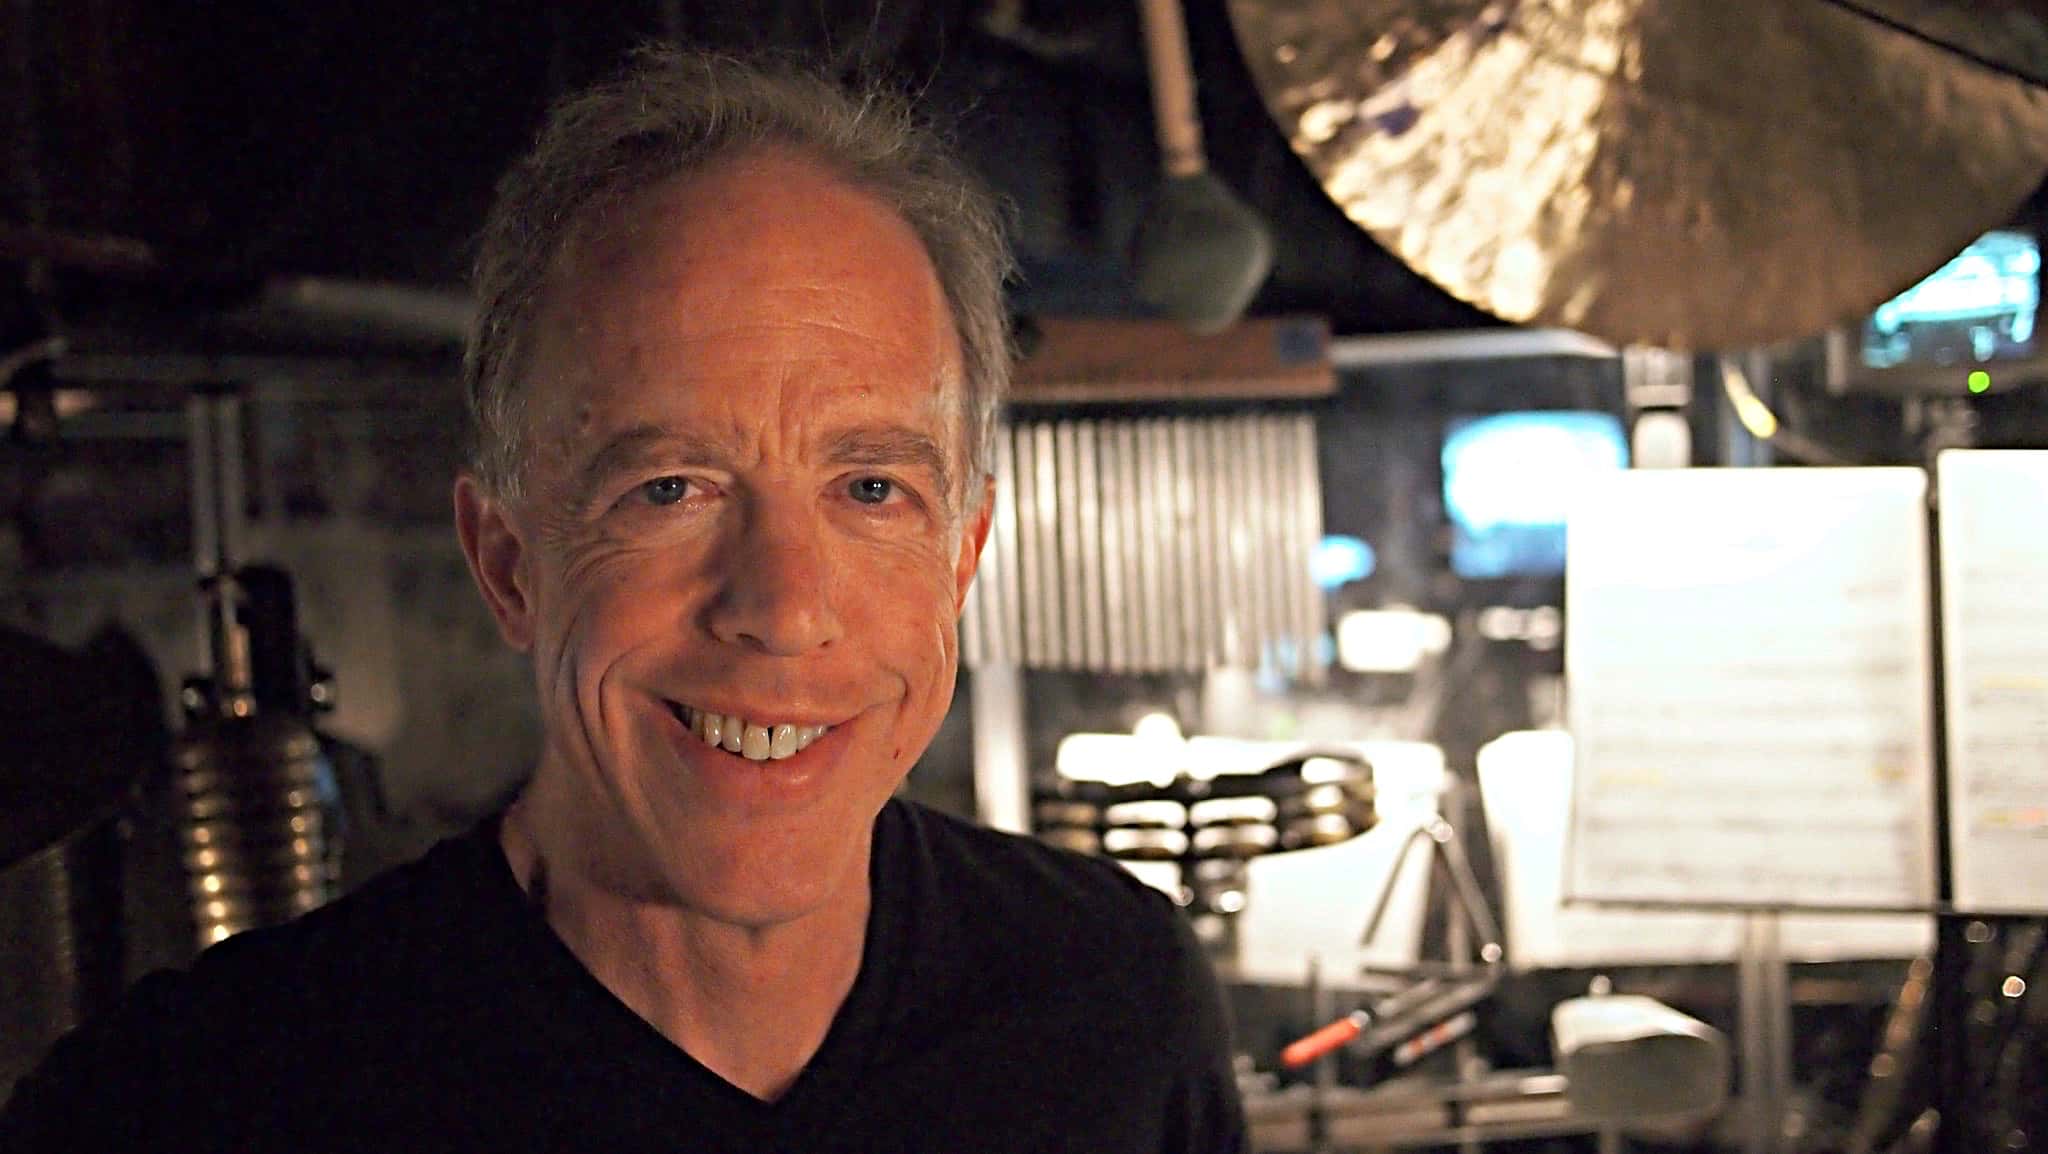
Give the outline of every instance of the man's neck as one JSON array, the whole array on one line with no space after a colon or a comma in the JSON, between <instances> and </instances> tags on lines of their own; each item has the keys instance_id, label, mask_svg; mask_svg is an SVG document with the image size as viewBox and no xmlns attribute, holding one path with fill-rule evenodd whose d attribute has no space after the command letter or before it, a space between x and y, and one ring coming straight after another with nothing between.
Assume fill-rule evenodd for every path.
<instances>
[{"instance_id":1,"label":"man's neck","mask_svg":"<svg viewBox=\"0 0 2048 1154\"><path fill-rule=\"evenodd\" d=\"M858 891L792 923L769 927L733 926L675 904L645 901L596 884L579 869L576 854L551 850L551 830L532 815L524 797L505 814L499 840L516 877L542 910L550 926L600 983L663 1035L721 1078L765 1102L780 1099L815 1055L858 975L865 942L869 897L865 864L855 872Z\"/></svg>"}]
</instances>

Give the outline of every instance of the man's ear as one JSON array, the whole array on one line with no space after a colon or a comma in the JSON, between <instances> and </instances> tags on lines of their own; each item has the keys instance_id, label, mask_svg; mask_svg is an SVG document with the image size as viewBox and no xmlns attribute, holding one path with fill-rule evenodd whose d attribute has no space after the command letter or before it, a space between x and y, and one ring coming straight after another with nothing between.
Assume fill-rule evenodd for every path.
<instances>
[{"instance_id":1,"label":"man's ear","mask_svg":"<svg viewBox=\"0 0 2048 1154\"><path fill-rule=\"evenodd\" d=\"M985 475L977 510L963 528L956 563L955 615L963 610L967 591L977 570L980 556L985 546L992 520L995 495L995 482L993 476Z\"/></svg>"},{"instance_id":2,"label":"man's ear","mask_svg":"<svg viewBox=\"0 0 2048 1154\"><path fill-rule=\"evenodd\" d=\"M462 549L474 579L506 642L517 651L527 652L533 644L534 617L526 545L502 501L489 495L474 477L465 473L456 480L453 496L456 527Z\"/></svg>"}]
</instances>

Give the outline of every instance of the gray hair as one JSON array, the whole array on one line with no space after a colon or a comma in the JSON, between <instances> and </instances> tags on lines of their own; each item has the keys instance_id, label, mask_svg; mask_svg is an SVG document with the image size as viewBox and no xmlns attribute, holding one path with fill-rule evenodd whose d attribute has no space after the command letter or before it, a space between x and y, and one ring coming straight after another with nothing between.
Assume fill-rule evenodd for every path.
<instances>
[{"instance_id":1,"label":"gray hair","mask_svg":"<svg viewBox=\"0 0 2048 1154\"><path fill-rule=\"evenodd\" d=\"M948 303L963 355L963 468L955 508L968 516L987 469L997 413L1009 379L1010 350L1002 284L1013 267L996 202L938 135L915 121L904 98L872 85L852 92L796 65L658 47L637 52L623 73L560 104L551 112L534 146L503 178L480 238L473 276L478 308L466 349L463 378L471 420L471 466L485 489L507 499L519 496L529 447L524 362L543 291L563 250L591 230L601 228L637 194L663 181L703 171L758 147L783 147L820 162L900 215L924 244Z\"/></svg>"}]
</instances>

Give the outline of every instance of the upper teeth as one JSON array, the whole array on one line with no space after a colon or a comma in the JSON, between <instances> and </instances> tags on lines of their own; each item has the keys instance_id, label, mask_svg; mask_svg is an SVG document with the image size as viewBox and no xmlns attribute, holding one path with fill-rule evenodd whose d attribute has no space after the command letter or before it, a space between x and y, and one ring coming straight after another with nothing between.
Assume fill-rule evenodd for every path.
<instances>
[{"instance_id":1,"label":"upper teeth","mask_svg":"<svg viewBox=\"0 0 2048 1154\"><path fill-rule=\"evenodd\" d=\"M677 715L685 726L707 743L755 761L786 758L808 746L829 730L830 726L799 726L788 724L759 725L739 716L699 710L686 706L677 706Z\"/></svg>"}]
</instances>

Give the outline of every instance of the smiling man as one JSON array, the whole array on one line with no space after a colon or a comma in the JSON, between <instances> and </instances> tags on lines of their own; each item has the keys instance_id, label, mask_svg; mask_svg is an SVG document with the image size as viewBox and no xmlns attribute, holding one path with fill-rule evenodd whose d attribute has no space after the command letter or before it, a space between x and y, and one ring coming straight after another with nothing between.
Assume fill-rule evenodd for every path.
<instances>
[{"instance_id":1,"label":"smiling man","mask_svg":"<svg viewBox=\"0 0 2048 1154\"><path fill-rule=\"evenodd\" d=\"M941 724L956 685L956 621L990 523L986 448L1008 368L1001 290L1007 259L992 207L963 170L888 97L848 94L796 70L664 51L556 110L534 151L507 176L479 250L479 317L466 372L477 448L454 494L456 528L478 586L506 641L531 658L546 734L531 781L505 812L298 924L230 939L185 974L146 978L117 1014L68 1037L11 1102L0 1128L5 1149L434 1149L662 1151L1233 1151L1245 1142L1217 990L1191 934L1167 901L1113 867L939 815L892 796Z\"/></svg>"},{"instance_id":2,"label":"smiling man","mask_svg":"<svg viewBox=\"0 0 2048 1154\"><path fill-rule=\"evenodd\" d=\"M537 304L526 366L535 447L516 499L466 477L457 488L457 524L475 573L508 641L533 655L548 739L534 780L502 823L506 854L568 944L625 1003L711 1069L756 1097L778 1098L820 1045L861 964L873 820L939 725L952 695L956 654L952 626L989 522L983 487L954 479L966 463L962 359L943 291L914 231L882 203L795 149L763 144L624 200L618 226L566 248Z\"/></svg>"}]
</instances>

